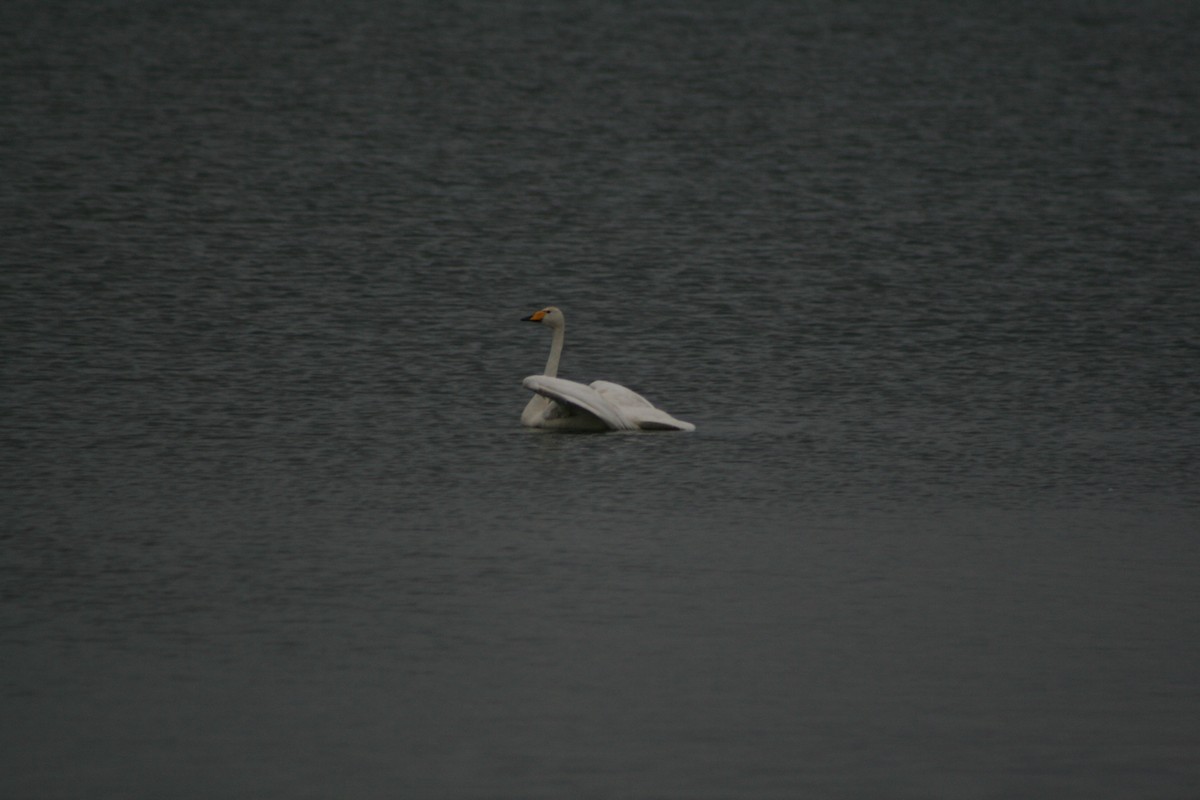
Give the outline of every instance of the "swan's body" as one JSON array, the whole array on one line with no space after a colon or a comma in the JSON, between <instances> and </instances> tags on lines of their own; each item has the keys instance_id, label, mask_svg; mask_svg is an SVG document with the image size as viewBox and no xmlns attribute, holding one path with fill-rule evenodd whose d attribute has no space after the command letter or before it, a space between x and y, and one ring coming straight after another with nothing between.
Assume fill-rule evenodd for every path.
<instances>
[{"instance_id":1,"label":"swan's body","mask_svg":"<svg viewBox=\"0 0 1200 800\"><path fill-rule=\"evenodd\" d=\"M565 320L563 313L555 307L549 307L523 319L549 326L553 333L552 347L543 375L533 375L524 379L523 385L535 393L523 411L521 421L527 427L575 431L630 430L661 430L694 431L695 425L677 419L653 405L639 394L621 385L604 381L595 381L589 385L558 378L557 373L563 347Z\"/></svg>"}]
</instances>

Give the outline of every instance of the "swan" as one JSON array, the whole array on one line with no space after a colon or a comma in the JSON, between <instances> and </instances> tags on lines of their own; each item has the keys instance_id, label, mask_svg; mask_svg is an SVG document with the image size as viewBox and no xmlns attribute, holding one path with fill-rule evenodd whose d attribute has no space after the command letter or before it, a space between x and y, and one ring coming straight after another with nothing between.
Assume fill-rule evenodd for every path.
<instances>
[{"instance_id":1,"label":"swan","mask_svg":"<svg viewBox=\"0 0 1200 800\"><path fill-rule=\"evenodd\" d=\"M604 381L595 381L589 385L558 378L557 373L564 342L565 318L560 308L549 306L520 320L549 326L553 334L551 350L543 375L530 375L523 380L523 386L535 393L522 413L521 422L526 427L569 431L648 430L695 431L695 425L677 419L653 405L639 394L621 385Z\"/></svg>"}]
</instances>

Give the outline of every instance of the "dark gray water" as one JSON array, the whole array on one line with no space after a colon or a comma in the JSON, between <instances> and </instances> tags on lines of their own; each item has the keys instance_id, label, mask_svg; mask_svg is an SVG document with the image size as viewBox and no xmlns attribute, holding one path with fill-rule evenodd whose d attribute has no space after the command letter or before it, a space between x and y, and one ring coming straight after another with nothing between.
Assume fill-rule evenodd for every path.
<instances>
[{"instance_id":1,"label":"dark gray water","mask_svg":"<svg viewBox=\"0 0 1200 800\"><path fill-rule=\"evenodd\" d=\"M0 11L3 423L0 795L13 798L598 797L1192 798L1200 794L1200 81L1200 8L1180 2L299 3L11 2ZM522 377L542 369L550 336L516 320L551 302L569 315L563 377L621 381L699 428L695 434L557 435L521 430Z\"/></svg>"}]
</instances>

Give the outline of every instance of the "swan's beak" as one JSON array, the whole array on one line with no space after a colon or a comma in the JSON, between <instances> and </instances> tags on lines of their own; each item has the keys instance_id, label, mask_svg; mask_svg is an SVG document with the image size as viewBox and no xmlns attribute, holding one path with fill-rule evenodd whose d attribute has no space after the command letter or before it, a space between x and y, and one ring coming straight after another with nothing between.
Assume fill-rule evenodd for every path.
<instances>
[{"instance_id":1,"label":"swan's beak","mask_svg":"<svg viewBox=\"0 0 1200 800\"><path fill-rule=\"evenodd\" d=\"M538 311L527 317L521 319L521 321L540 322L544 317L546 313L543 309L542 311Z\"/></svg>"}]
</instances>

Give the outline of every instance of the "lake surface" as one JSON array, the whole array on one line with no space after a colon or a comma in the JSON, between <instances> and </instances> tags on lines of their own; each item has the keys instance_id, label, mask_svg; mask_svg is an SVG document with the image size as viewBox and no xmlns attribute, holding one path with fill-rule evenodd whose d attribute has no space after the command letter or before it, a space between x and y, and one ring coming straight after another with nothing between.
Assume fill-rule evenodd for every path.
<instances>
[{"instance_id":1,"label":"lake surface","mask_svg":"<svg viewBox=\"0 0 1200 800\"><path fill-rule=\"evenodd\" d=\"M147 3L13 1L0 14L3 420L0 794L12 798L586 797L1195 798L1200 792L1200 9L1178 2L976 2ZM562 377L623 382L698 429L694 434L561 435L521 429L522 377L542 370L551 337L519 319L551 303L569 318Z\"/></svg>"}]
</instances>

